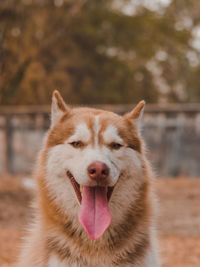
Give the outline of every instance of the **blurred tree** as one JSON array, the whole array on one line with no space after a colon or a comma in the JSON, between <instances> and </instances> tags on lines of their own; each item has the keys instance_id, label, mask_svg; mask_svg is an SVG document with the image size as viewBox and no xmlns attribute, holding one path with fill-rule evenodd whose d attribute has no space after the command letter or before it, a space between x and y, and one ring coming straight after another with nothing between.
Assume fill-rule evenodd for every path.
<instances>
[{"instance_id":1,"label":"blurred tree","mask_svg":"<svg viewBox=\"0 0 200 267\"><path fill-rule=\"evenodd\" d=\"M0 104L45 104L49 103L52 91L56 88L60 90L69 103L87 104L102 103L129 103L136 102L143 98L150 102L168 101L173 102L200 101L200 83L198 77L200 72L199 57L200 48L196 38L200 21L200 3L194 0L187 1L175 0L165 7L154 8L145 5L145 1L134 1L123 0L119 1L115 0L106 1L102 0L39 0L35 1L29 0L0 1Z\"/></svg>"}]
</instances>

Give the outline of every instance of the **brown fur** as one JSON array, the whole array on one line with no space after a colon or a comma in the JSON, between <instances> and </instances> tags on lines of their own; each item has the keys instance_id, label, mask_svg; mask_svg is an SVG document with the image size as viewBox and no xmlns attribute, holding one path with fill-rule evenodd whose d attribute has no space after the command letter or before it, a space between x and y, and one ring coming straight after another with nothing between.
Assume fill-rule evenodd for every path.
<instances>
[{"instance_id":1,"label":"brown fur","mask_svg":"<svg viewBox=\"0 0 200 267\"><path fill-rule=\"evenodd\" d=\"M65 112L57 124L49 131L46 143L41 153L36 173L37 183L39 188L37 202L37 219L36 226L32 232L32 240L37 239L34 244L34 252L30 249L26 249L21 258L22 259L18 266L23 267L36 265L26 265L29 261L29 257L35 258L39 258L42 252L43 264L37 266L46 267L47 261L51 253L55 253L61 260L70 259L71 264L78 259L80 266L86 266L86 261L87 257L92 259L104 257L109 259L109 255L114 255L112 262L112 266L127 266L127 264L132 264L129 266L144 266L136 264L143 262L146 253L150 246L149 228L151 223L152 209L151 205L150 178L150 172L145 160L143 158L143 179L132 189L135 194L133 200L130 200L129 208L118 225L111 224L109 228L105 233L103 237L98 240L91 240L86 233L81 227L77 227L78 223L78 219L69 217L63 213L52 197L44 178L46 175L46 168L47 152L49 148L59 144L63 144L65 140L73 134L77 124L84 120L93 134L93 143L94 139L93 125L94 123L94 115L101 115L100 118L101 129L99 133L99 141L101 146L103 143L102 133L110 122L119 129L119 134L125 141L127 146L142 154L142 140L138 135L136 129L130 119L137 119L145 102L140 102L136 109L122 118L114 113L86 108L80 108L69 110L58 93L56 91L55 96L59 104L59 108ZM110 202L110 206L115 205L115 193L126 180L132 178L122 174L117 184ZM66 182L68 178L66 175Z\"/></svg>"}]
</instances>

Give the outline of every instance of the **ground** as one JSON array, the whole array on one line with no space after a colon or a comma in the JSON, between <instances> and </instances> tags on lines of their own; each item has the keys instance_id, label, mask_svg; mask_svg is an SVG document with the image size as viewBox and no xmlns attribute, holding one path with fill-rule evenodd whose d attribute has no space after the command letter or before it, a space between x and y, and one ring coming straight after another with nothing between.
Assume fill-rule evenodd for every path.
<instances>
[{"instance_id":1,"label":"ground","mask_svg":"<svg viewBox=\"0 0 200 267\"><path fill-rule=\"evenodd\" d=\"M159 242L161 249L161 256L163 264L163 267L200 267L200 211L199 207L200 201L200 179L190 179L184 178L170 179L163 178L156 181L156 191L158 196L159 212L160 215L158 220L159 236ZM24 177L15 177L5 176L0 178L0 267L11 267L17 257L22 237L24 233L25 226L30 219L30 205L33 194L31 190L24 187Z\"/></svg>"}]
</instances>

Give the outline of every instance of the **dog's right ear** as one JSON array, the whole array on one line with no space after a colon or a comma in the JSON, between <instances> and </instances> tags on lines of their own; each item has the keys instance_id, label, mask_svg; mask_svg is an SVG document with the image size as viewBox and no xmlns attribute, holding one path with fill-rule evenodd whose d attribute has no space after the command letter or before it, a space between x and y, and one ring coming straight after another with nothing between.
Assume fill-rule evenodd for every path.
<instances>
[{"instance_id":1,"label":"dog's right ear","mask_svg":"<svg viewBox=\"0 0 200 267\"><path fill-rule=\"evenodd\" d=\"M70 112L70 108L67 106L59 92L56 89L53 93L52 97L51 114L51 128L56 124L64 113L69 112Z\"/></svg>"},{"instance_id":2,"label":"dog's right ear","mask_svg":"<svg viewBox=\"0 0 200 267\"><path fill-rule=\"evenodd\" d=\"M145 101L143 100L141 101L140 101L132 111L124 115L125 118L133 122L136 127L136 128L138 132L139 135L141 131L141 122L143 115L144 111Z\"/></svg>"}]
</instances>

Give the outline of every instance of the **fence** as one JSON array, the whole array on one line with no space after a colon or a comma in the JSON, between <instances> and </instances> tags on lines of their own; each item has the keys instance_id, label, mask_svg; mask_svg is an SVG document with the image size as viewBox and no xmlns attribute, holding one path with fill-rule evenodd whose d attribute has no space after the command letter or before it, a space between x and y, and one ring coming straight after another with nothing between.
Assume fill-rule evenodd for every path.
<instances>
[{"instance_id":1,"label":"fence","mask_svg":"<svg viewBox=\"0 0 200 267\"><path fill-rule=\"evenodd\" d=\"M149 150L148 156L153 164L158 174L162 176L176 176L181 175L193 177L194 176L200 176L200 104L194 105L171 105L165 106L147 105L144 117L144 126L143 135ZM25 107L18 108L14 107L1 107L0 112L0 173L11 173L15 174L20 173L30 173L33 169L36 156L41 146L44 134L49 126L49 107L33 107L29 108ZM132 106L128 105L114 106L106 105L100 107L111 110L121 114L131 110Z\"/></svg>"}]
</instances>

